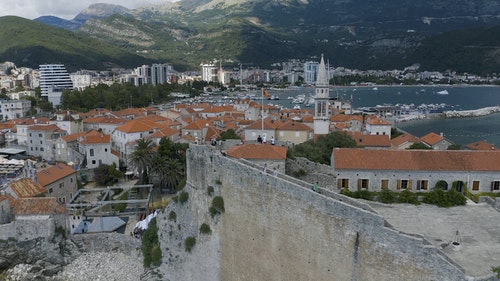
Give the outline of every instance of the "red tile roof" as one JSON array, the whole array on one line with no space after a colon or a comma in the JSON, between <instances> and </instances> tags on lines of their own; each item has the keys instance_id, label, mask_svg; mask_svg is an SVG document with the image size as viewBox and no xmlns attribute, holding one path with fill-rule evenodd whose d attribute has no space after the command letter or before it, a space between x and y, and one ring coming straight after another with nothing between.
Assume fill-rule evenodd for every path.
<instances>
[{"instance_id":1,"label":"red tile roof","mask_svg":"<svg viewBox=\"0 0 500 281\"><path fill-rule=\"evenodd\" d=\"M138 119L134 119L126 123L116 128L116 129L125 133L133 133L149 131L154 130L154 129L159 127L159 125L151 121L147 120Z\"/></svg>"},{"instance_id":2,"label":"red tile roof","mask_svg":"<svg viewBox=\"0 0 500 281\"><path fill-rule=\"evenodd\" d=\"M281 124L277 129L277 130L284 131L313 131L310 127L302 123L298 122L289 121Z\"/></svg>"},{"instance_id":3,"label":"red tile roof","mask_svg":"<svg viewBox=\"0 0 500 281\"><path fill-rule=\"evenodd\" d=\"M494 144L492 144L485 140L481 140L483 141L479 141L466 145L466 148L472 150L488 150L488 151L496 149Z\"/></svg>"},{"instance_id":4,"label":"red tile roof","mask_svg":"<svg viewBox=\"0 0 500 281\"><path fill-rule=\"evenodd\" d=\"M48 192L46 188L41 185L42 184L38 183L33 182L30 178L26 178L15 181L14 181L9 184L12 190L17 196L19 198L34 197Z\"/></svg>"},{"instance_id":5,"label":"red tile roof","mask_svg":"<svg viewBox=\"0 0 500 281\"><path fill-rule=\"evenodd\" d=\"M95 144L106 143L110 143L111 141L110 135L106 135L100 134L98 135L85 135L81 141L79 142L82 144Z\"/></svg>"},{"instance_id":6,"label":"red tile roof","mask_svg":"<svg viewBox=\"0 0 500 281\"><path fill-rule=\"evenodd\" d=\"M390 139L388 135L364 135L360 132L356 132L352 134L353 139L356 141L358 147L385 147L389 148L391 145Z\"/></svg>"},{"instance_id":7,"label":"red tile roof","mask_svg":"<svg viewBox=\"0 0 500 281\"><path fill-rule=\"evenodd\" d=\"M229 156L236 158L240 158L258 160L286 160L287 148L283 146L278 146L266 144L247 144L243 145L235 146L227 150L226 153Z\"/></svg>"},{"instance_id":8,"label":"red tile roof","mask_svg":"<svg viewBox=\"0 0 500 281\"><path fill-rule=\"evenodd\" d=\"M83 120L84 123L103 124L121 124L126 122L127 121L126 119L118 118L113 117L108 115L108 116L91 117Z\"/></svg>"},{"instance_id":9,"label":"red tile roof","mask_svg":"<svg viewBox=\"0 0 500 281\"><path fill-rule=\"evenodd\" d=\"M46 197L42 198L24 198L18 199L13 202L13 212L15 215L50 214L61 214L65 213L66 209L65 207L57 202L57 198L53 197Z\"/></svg>"},{"instance_id":10,"label":"red tile roof","mask_svg":"<svg viewBox=\"0 0 500 281\"><path fill-rule=\"evenodd\" d=\"M443 136L437 134L433 132L430 133L420 138L421 141L426 143L427 144L431 145L431 146L436 144L445 138L441 137Z\"/></svg>"},{"instance_id":11,"label":"red tile roof","mask_svg":"<svg viewBox=\"0 0 500 281\"><path fill-rule=\"evenodd\" d=\"M278 121L272 121L268 119L264 119L264 130L275 130L280 124L280 122ZM248 129L254 129L259 130L257 129L262 129L262 119L259 119L247 127L245 128Z\"/></svg>"},{"instance_id":12,"label":"red tile roof","mask_svg":"<svg viewBox=\"0 0 500 281\"><path fill-rule=\"evenodd\" d=\"M420 171L496 171L500 172L500 151L468 151L415 150L381 150L359 149L343 149L335 148L333 152L334 161L333 165L335 169L362 170L397 170Z\"/></svg>"},{"instance_id":13,"label":"red tile roof","mask_svg":"<svg viewBox=\"0 0 500 281\"><path fill-rule=\"evenodd\" d=\"M67 165L62 163L59 163L56 165L46 169L39 172L38 173L38 181L42 186L46 186L52 183L71 175L77 172L71 167Z\"/></svg>"},{"instance_id":14,"label":"red tile roof","mask_svg":"<svg viewBox=\"0 0 500 281\"><path fill-rule=\"evenodd\" d=\"M47 125L33 125L28 128L28 130L35 131L56 131L61 130L57 125L53 124L49 124Z\"/></svg>"},{"instance_id":15,"label":"red tile roof","mask_svg":"<svg viewBox=\"0 0 500 281\"><path fill-rule=\"evenodd\" d=\"M391 142L393 146L399 146L405 143L417 143L421 141L415 136L411 134L404 134L402 135L401 135L392 139Z\"/></svg>"}]
</instances>

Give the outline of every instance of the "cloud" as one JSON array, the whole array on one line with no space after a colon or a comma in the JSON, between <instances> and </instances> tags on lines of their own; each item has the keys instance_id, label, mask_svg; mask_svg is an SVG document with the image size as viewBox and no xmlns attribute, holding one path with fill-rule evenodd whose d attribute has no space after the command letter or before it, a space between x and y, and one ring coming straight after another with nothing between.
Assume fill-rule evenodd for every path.
<instances>
[{"instance_id":1,"label":"cloud","mask_svg":"<svg viewBox=\"0 0 500 281\"><path fill-rule=\"evenodd\" d=\"M130 9L134 9L144 5L165 3L170 0L99 0L101 1L85 0L72 1L64 0L47 0L43 1L37 0L16 0L12 1L0 1L0 16L13 15L22 17L32 19L42 16L49 15L55 16L66 19L72 19L85 8L94 3L105 3L121 5Z\"/></svg>"}]
</instances>

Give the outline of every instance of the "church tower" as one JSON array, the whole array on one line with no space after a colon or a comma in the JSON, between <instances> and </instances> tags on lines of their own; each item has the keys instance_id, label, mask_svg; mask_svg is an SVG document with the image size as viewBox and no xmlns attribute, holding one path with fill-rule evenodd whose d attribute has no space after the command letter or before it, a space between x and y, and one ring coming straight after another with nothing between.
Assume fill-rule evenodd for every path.
<instances>
[{"instance_id":1,"label":"church tower","mask_svg":"<svg viewBox=\"0 0 500 281\"><path fill-rule=\"evenodd\" d=\"M314 123L314 132L315 136L320 135L325 135L329 133L330 118L329 105L329 84L327 72L322 53L320 63L318 67L317 81L315 87L315 100Z\"/></svg>"}]
</instances>

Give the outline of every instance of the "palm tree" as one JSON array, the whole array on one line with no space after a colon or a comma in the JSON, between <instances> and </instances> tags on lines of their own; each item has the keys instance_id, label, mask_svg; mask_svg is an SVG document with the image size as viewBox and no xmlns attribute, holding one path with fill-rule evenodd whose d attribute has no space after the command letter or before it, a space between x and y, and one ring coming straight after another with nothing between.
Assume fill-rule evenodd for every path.
<instances>
[{"instance_id":1,"label":"palm tree","mask_svg":"<svg viewBox=\"0 0 500 281\"><path fill-rule=\"evenodd\" d=\"M179 184L183 178L185 174L184 168L183 166L178 160L174 159L170 159L166 164L167 164L166 185L171 189L175 189L179 188Z\"/></svg>"},{"instance_id":2,"label":"palm tree","mask_svg":"<svg viewBox=\"0 0 500 281\"><path fill-rule=\"evenodd\" d=\"M168 160L166 156L161 155L158 153L152 158L150 174L154 176L159 180L161 189L167 184L167 180L168 168L166 164Z\"/></svg>"},{"instance_id":3,"label":"palm tree","mask_svg":"<svg viewBox=\"0 0 500 281\"><path fill-rule=\"evenodd\" d=\"M141 180L140 181L141 184L146 184L149 182L148 177L148 171L151 167L151 164L155 154L155 152L153 149L153 144L151 140L142 138L138 140L131 155L130 154L129 163L136 168L140 175Z\"/></svg>"}]
</instances>

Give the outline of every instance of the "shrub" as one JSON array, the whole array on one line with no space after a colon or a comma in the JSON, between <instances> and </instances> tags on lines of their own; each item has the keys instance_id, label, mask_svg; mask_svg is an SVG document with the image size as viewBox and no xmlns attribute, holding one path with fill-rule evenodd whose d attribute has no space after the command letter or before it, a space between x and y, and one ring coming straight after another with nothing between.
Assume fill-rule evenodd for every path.
<instances>
[{"instance_id":1,"label":"shrub","mask_svg":"<svg viewBox=\"0 0 500 281\"><path fill-rule=\"evenodd\" d=\"M386 204L394 203L396 198L395 193L387 189L384 189L380 192L379 197L380 201L383 203L388 203Z\"/></svg>"},{"instance_id":2,"label":"shrub","mask_svg":"<svg viewBox=\"0 0 500 281\"><path fill-rule=\"evenodd\" d=\"M169 214L168 218L170 219L168 220L175 221L176 221L177 216L176 215L175 211L171 211Z\"/></svg>"},{"instance_id":3,"label":"shrub","mask_svg":"<svg viewBox=\"0 0 500 281\"><path fill-rule=\"evenodd\" d=\"M161 264L161 260L162 256L157 234L158 230L157 225L156 218L154 218L149 222L147 230L144 233L142 237L142 247L141 247L144 259L143 262L145 267L149 267L152 265L157 266Z\"/></svg>"},{"instance_id":4,"label":"shrub","mask_svg":"<svg viewBox=\"0 0 500 281\"><path fill-rule=\"evenodd\" d=\"M293 172L293 174L292 172L293 176L299 178L304 176L307 175L307 171L301 168L301 169L298 170Z\"/></svg>"},{"instance_id":5,"label":"shrub","mask_svg":"<svg viewBox=\"0 0 500 281\"><path fill-rule=\"evenodd\" d=\"M207 192L209 196L213 196L212 195L214 192L214 187L212 186L208 186L207 188Z\"/></svg>"},{"instance_id":6,"label":"shrub","mask_svg":"<svg viewBox=\"0 0 500 281\"><path fill-rule=\"evenodd\" d=\"M373 199L372 198L372 193L369 191L365 189L361 189L363 190L358 190L354 192L352 192L352 197L355 198L369 200Z\"/></svg>"},{"instance_id":7,"label":"shrub","mask_svg":"<svg viewBox=\"0 0 500 281\"><path fill-rule=\"evenodd\" d=\"M188 252L191 252L192 248L195 246L196 242L196 238L191 236L189 237L187 237L184 241L185 250Z\"/></svg>"},{"instance_id":8,"label":"shrub","mask_svg":"<svg viewBox=\"0 0 500 281\"><path fill-rule=\"evenodd\" d=\"M179 196L179 201L182 205L183 204L188 201L189 197L189 193L185 191L182 191Z\"/></svg>"},{"instance_id":9,"label":"shrub","mask_svg":"<svg viewBox=\"0 0 500 281\"><path fill-rule=\"evenodd\" d=\"M398 194L398 197L397 202L402 203L407 203L417 205L421 204L420 203L417 198L416 194L415 194L408 190L404 190Z\"/></svg>"},{"instance_id":10,"label":"shrub","mask_svg":"<svg viewBox=\"0 0 500 281\"><path fill-rule=\"evenodd\" d=\"M118 211L116 212L121 212L125 211L126 207L127 207L127 203L116 203L118 204L113 204L113 210ZM119 200L128 200L128 192L124 192L120 197Z\"/></svg>"},{"instance_id":11,"label":"shrub","mask_svg":"<svg viewBox=\"0 0 500 281\"><path fill-rule=\"evenodd\" d=\"M200 233L205 234L211 234L211 229L209 225L205 223L203 223L200 227Z\"/></svg>"},{"instance_id":12,"label":"shrub","mask_svg":"<svg viewBox=\"0 0 500 281\"><path fill-rule=\"evenodd\" d=\"M437 189L440 188L438 189L446 190L448 185L446 181L442 180L440 180L436 183L435 188L436 189Z\"/></svg>"},{"instance_id":13,"label":"shrub","mask_svg":"<svg viewBox=\"0 0 500 281\"><path fill-rule=\"evenodd\" d=\"M215 217L215 216L224 212L225 211L223 198L221 196L217 196L213 198L211 206L209 208L209 212L211 216L211 217Z\"/></svg>"},{"instance_id":14,"label":"shrub","mask_svg":"<svg viewBox=\"0 0 500 281\"><path fill-rule=\"evenodd\" d=\"M431 191L426 194L423 200L424 203L437 205L439 207L446 207L446 208L459 205L466 205L466 199L464 195L460 193L453 189L446 192L439 188L435 188L435 189Z\"/></svg>"}]
</instances>

